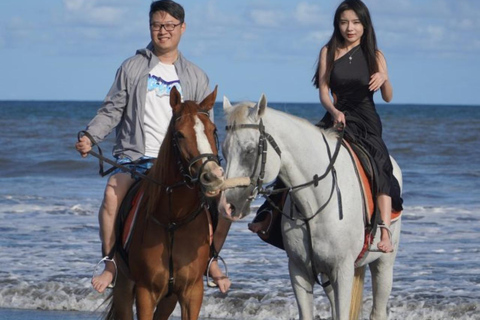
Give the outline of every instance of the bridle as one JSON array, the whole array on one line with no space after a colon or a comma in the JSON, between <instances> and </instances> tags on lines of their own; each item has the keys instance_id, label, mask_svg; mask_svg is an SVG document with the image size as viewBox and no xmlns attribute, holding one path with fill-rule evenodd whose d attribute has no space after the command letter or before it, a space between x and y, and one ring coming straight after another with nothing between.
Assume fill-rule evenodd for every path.
<instances>
[{"instance_id":1,"label":"bridle","mask_svg":"<svg viewBox=\"0 0 480 320\"><path fill-rule=\"evenodd\" d=\"M203 170L207 163L212 161L220 166L220 159L218 154L210 153L204 153L200 154L189 160L186 164L183 160L180 152L179 141L180 134L172 128L173 133L172 144L173 142L173 148L179 169L183 177L183 181L179 183L182 185L184 184L191 188L197 183L199 182L200 176ZM206 158L206 159L200 166L196 174L193 174L193 166L199 161ZM219 149L219 143L217 131L215 128L214 134L217 153ZM173 128L175 122L179 120L186 115L180 115L171 122ZM201 111L197 113L206 115L208 118L209 114L206 112ZM202 187L202 184L199 185Z\"/></svg>"},{"instance_id":2,"label":"bridle","mask_svg":"<svg viewBox=\"0 0 480 320\"><path fill-rule=\"evenodd\" d=\"M270 134L265 131L265 127L261 118L259 124L240 124L238 125L234 124L226 127L226 131L234 131L238 129L256 129L260 132L259 140L255 162L255 165L252 172L250 176L250 186L253 186L252 192L248 198L248 201L253 201L258 194L271 194L266 190L272 190L269 188L263 188L263 185L265 176L265 172L267 157L267 155L268 141L281 159L281 151L277 144L275 140ZM260 170L255 184L253 183L258 167L260 161Z\"/></svg>"},{"instance_id":3,"label":"bridle","mask_svg":"<svg viewBox=\"0 0 480 320\"><path fill-rule=\"evenodd\" d=\"M293 206L291 206L291 212L289 216L285 215L282 210L277 207L276 204L271 201L268 196L287 191L290 193L296 190L302 189L312 185L316 188L320 181L327 177L332 172L332 188L328 200L309 218L301 219L306 221L311 220L327 206L333 195L334 190L336 189L338 197L340 212L340 219L343 219L343 213L341 203L341 194L337 182L337 175L334 166L340 150L341 144L344 134L343 126L338 128L339 132L338 139L333 154L332 154L326 138L322 131L322 136L326 146L329 159L329 164L322 175L315 174L311 181L298 185L290 187L276 189L270 185L264 188L263 186L267 159L267 147L269 142L281 159L281 150L273 137L265 131L265 127L261 118L258 124L234 124L226 127L226 131L234 131L240 129L255 129L259 131L259 140L254 168L250 177L250 186L254 187L247 201L253 201L258 194L265 196L268 201L280 212L289 218L293 220ZM260 162L260 170L257 179L254 178Z\"/></svg>"}]
</instances>

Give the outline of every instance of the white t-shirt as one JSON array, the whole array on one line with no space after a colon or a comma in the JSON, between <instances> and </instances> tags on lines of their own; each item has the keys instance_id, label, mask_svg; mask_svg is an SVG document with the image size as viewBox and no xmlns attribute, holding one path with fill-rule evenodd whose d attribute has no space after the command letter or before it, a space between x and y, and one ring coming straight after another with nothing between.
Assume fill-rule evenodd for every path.
<instances>
[{"instance_id":1,"label":"white t-shirt","mask_svg":"<svg viewBox=\"0 0 480 320\"><path fill-rule=\"evenodd\" d=\"M144 122L145 134L145 155L157 158L159 150L167 131L172 115L172 110L170 104L170 92L174 85L176 86L183 98L181 87L174 65L168 64L164 64L160 62L150 73L148 79L148 83L146 97Z\"/></svg>"}]
</instances>

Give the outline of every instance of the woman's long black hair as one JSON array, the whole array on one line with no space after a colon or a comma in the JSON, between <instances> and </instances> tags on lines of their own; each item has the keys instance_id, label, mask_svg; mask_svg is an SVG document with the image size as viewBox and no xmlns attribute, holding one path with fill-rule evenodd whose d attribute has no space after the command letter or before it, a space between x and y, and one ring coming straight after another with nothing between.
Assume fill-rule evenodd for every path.
<instances>
[{"instance_id":1,"label":"woman's long black hair","mask_svg":"<svg viewBox=\"0 0 480 320\"><path fill-rule=\"evenodd\" d=\"M378 65L376 57L376 54L378 50L375 33L369 11L366 5L360 0L344 0L338 7L335 13L333 22L334 30L330 40L326 43L327 50L325 79L328 85L329 84L331 71L332 71L335 58L335 54L337 50L345 45L345 41L341 34L339 25L340 23L340 17L343 12L347 10L352 10L355 12L363 26L364 30L360 45L368 64L370 76L378 71ZM316 71L312 81L315 87L319 89L320 81L319 77L320 57L320 52L319 54Z\"/></svg>"}]
</instances>

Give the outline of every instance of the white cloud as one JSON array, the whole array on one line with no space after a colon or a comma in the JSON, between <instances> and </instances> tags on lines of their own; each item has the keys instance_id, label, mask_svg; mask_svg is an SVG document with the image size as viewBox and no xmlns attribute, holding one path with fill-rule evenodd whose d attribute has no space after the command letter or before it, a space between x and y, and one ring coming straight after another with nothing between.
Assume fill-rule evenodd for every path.
<instances>
[{"instance_id":1,"label":"white cloud","mask_svg":"<svg viewBox=\"0 0 480 320\"><path fill-rule=\"evenodd\" d=\"M319 5L306 2L302 1L295 7L294 17L296 21L303 25L317 25L320 20L321 22L324 15Z\"/></svg>"},{"instance_id":2,"label":"white cloud","mask_svg":"<svg viewBox=\"0 0 480 320\"><path fill-rule=\"evenodd\" d=\"M79 21L87 25L110 26L114 26L122 24L125 20L125 16L127 9L120 1L117 3L111 3L111 1L105 0L63 0L67 20L68 19Z\"/></svg>"},{"instance_id":3,"label":"white cloud","mask_svg":"<svg viewBox=\"0 0 480 320\"><path fill-rule=\"evenodd\" d=\"M315 44L321 45L326 44L330 38L332 34L332 32L331 31L323 30L320 30L316 31L308 32L305 38L306 42L309 42Z\"/></svg>"},{"instance_id":4,"label":"white cloud","mask_svg":"<svg viewBox=\"0 0 480 320\"><path fill-rule=\"evenodd\" d=\"M475 45L480 39L480 1L468 0L424 0L420 1L414 0L369 0L365 2L369 7L376 30L379 46L385 50L390 50L393 54L427 56L434 57L439 56L458 57L470 54L477 50Z\"/></svg>"},{"instance_id":5,"label":"white cloud","mask_svg":"<svg viewBox=\"0 0 480 320\"><path fill-rule=\"evenodd\" d=\"M445 40L445 29L443 26L433 25L429 25L425 28L426 38L428 39L432 42L440 42L444 40Z\"/></svg>"},{"instance_id":6,"label":"white cloud","mask_svg":"<svg viewBox=\"0 0 480 320\"><path fill-rule=\"evenodd\" d=\"M261 9L252 9L250 12L250 17L255 25L262 27L271 27L275 28L281 26L284 19L284 12L270 9Z\"/></svg>"}]
</instances>

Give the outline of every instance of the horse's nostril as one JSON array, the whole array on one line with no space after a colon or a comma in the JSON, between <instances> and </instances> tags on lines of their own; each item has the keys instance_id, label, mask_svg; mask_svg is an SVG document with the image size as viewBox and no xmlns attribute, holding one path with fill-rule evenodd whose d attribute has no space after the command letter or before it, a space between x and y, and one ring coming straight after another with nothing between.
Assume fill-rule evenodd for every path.
<instances>
[{"instance_id":1,"label":"horse's nostril","mask_svg":"<svg viewBox=\"0 0 480 320\"><path fill-rule=\"evenodd\" d=\"M216 177L214 174L207 172L205 172L201 174L201 181L204 183L211 183L215 181Z\"/></svg>"},{"instance_id":2,"label":"horse's nostril","mask_svg":"<svg viewBox=\"0 0 480 320\"><path fill-rule=\"evenodd\" d=\"M206 173L202 173L201 175L201 179L205 182L211 182L211 180L208 174Z\"/></svg>"}]
</instances>

